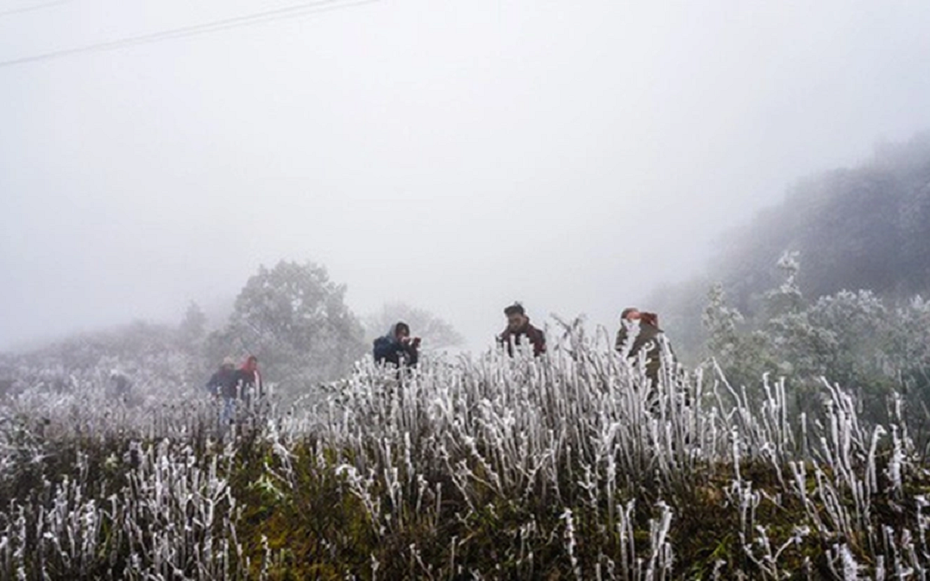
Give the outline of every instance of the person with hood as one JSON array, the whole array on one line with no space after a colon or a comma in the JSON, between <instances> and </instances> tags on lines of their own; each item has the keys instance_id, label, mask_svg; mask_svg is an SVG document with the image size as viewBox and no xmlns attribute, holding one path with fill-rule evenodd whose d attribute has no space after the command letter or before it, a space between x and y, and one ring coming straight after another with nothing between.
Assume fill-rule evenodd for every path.
<instances>
[{"instance_id":1,"label":"person with hood","mask_svg":"<svg viewBox=\"0 0 930 581\"><path fill-rule=\"evenodd\" d=\"M532 344L534 356L538 356L546 351L546 340L543 332L531 324L523 306L518 302L503 309L507 319L507 326L498 338L498 342L506 348L509 355L514 356L514 345Z\"/></svg>"},{"instance_id":2,"label":"person with hood","mask_svg":"<svg viewBox=\"0 0 930 581\"><path fill-rule=\"evenodd\" d=\"M617 335L615 347L620 354L632 360L637 361L642 353L645 358L645 373L653 387L658 381L659 373L662 363L662 354L665 349L670 349L663 331L658 327L658 316L654 313L642 312L635 308L631 307L623 310L621 314L621 325Z\"/></svg>"},{"instance_id":3,"label":"person with hood","mask_svg":"<svg viewBox=\"0 0 930 581\"><path fill-rule=\"evenodd\" d=\"M414 367L418 364L419 348L421 341L419 337L410 337L410 327L405 322L396 322L385 336L380 337L373 342L373 356L376 363L381 364L390 363L397 367L405 366Z\"/></svg>"},{"instance_id":4,"label":"person with hood","mask_svg":"<svg viewBox=\"0 0 930 581\"><path fill-rule=\"evenodd\" d=\"M236 373L234 360L230 357L226 357L219 368L210 378L206 385L207 390L214 396L230 398L236 397Z\"/></svg>"}]
</instances>

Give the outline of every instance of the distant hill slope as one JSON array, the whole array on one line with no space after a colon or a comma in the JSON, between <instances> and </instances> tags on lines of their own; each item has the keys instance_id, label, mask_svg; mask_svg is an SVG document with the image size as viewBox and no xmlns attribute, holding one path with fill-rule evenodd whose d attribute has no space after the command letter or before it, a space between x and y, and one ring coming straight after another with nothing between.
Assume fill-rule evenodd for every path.
<instances>
[{"instance_id":1,"label":"distant hill slope","mask_svg":"<svg viewBox=\"0 0 930 581\"><path fill-rule=\"evenodd\" d=\"M752 222L722 237L719 253L703 277L657 291L654 307L665 314L666 325L671 332L677 327L689 353L693 353L700 339L700 317L708 287L713 282L722 282L730 301L744 312L754 313L760 294L778 285L780 280L776 262L785 251L798 251L801 265L799 283L806 296L812 298L844 290L870 289L884 296L899 297L929 292L930 288L930 133L924 133L906 142L878 147L872 159L856 167L830 171L803 180L790 189L782 203L758 214Z\"/></svg>"},{"instance_id":2,"label":"distant hill slope","mask_svg":"<svg viewBox=\"0 0 930 581\"><path fill-rule=\"evenodd\" d=\"M719 262L712 269L737 301L744 305L752 295L770 288L779 281L775 263L785 250L799 251L802 265L800 284L808 296L818 296L844 289L870 289L880 293L911 294L930 289L930 133L905 143L880 147L872 160L858 167L833 171L807 179L792 188L783 203L757 216L751 224L725 237Z\"/></svg>"}]
</instances>

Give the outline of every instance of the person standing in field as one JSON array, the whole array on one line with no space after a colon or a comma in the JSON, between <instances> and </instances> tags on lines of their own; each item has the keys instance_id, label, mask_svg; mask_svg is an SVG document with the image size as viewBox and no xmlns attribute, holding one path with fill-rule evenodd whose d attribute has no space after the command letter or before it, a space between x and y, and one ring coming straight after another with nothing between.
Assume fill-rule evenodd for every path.
<instances>
[{"instance_id":1,"label":"person standing in field","mask_svg":"<svg viewBox=\"0 0 930 581\"><path fill-rule=\"evenodd\" d=\"M635 308L631 307L623 310L621 314L621 324L616 339L615 348L621 355L637 362L642 353L645 358L645 373L652 387L657 384L662 361L663 350L668 348L667 341L663 331L658 327L658 316L654 313L642 312Z\"/></svg>"},{"instance_id":2,"label":"person standing in field","mask_svg":"<svg viewBox=\"0 0 930 581\"><path fill-rule=\"evenodd\" d=\"M238 397L248 403L253 395L260 398L263 388L261 375L258 368L258 358L252 354L246 360L242 367L235 372L234 383Z\"/></svg>"},{"instance_id":3,"label":"person standing in field","mask_svg":"<svg viewBox=\"0 0 930 581\"><path fill-rule=\"evenodd\" d=\"M114 392L116 396L125 402L128 400L132 386L132 383L125 373L117 369L113 369L110 374L110 380L112 383Z\"/></svg>"},{"instance_id":4,"label":"person standing in field","mask_svg":"<svg viewBox=\"0 0 930 581\"><path fill-rule=\"evenodd\" d=\"M214 396L226 398L236 398L236 373L234 360L230 357L226 357L219 368L210 378L206 385L207 390Z\"/></svg>"},{"instance_id":5,"label":"person standing in field","mask_svg":"<svg viewBox=\"0 0 930 581\"><path fill-rule=\"evenodd\" d=\"M546 352L546 340L543 332L531 324L523 306L519 302L504 308L504 313L507 318L507 326L498 338L498 342L506 348L509 355L514 356L514 346L524 345L528 344L532 345L534 356L538 356Z\"/></svg>"},{"instance_id":6,"label":"person standing in field","mask_svg":"<svg viewBox=\"0 0 930 581\"><path fill-rule=\"evenodd\" d=\"M419 337L411 337L410 327L405 322L396 322L385 335L375 340L373 344L373 355L375 362L382 365L391 364L397 367L414 367L418 364L419 348L421 341Z\"/></svg>"}]
</instances>

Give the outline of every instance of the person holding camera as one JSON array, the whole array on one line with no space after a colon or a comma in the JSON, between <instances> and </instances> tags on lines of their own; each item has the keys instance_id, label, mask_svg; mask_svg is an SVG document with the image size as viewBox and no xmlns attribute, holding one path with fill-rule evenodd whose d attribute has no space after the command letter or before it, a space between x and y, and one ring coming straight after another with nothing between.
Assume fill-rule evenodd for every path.
<instances>
[{"instance_id":1,"label":"person holding camera","mask_svg":"<svg viewBox=\"0 0 930 581\"><path fill-rule=\"evenodd\" d=\"M375 362L379 364L390 363L398 367L404 366L414 367L418 364L420 337L411 337L409 326L403 322L395 323L387 334L375 340L373 354Z\"/></svg>"}]
</instances>

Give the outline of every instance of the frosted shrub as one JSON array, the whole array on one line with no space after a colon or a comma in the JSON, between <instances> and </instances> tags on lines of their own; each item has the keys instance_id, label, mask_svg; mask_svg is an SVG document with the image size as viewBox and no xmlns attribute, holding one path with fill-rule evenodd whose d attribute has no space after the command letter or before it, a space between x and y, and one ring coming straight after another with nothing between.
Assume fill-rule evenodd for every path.
<instances>
[{"instance_id":1,"label":"frosted shrub","mask_svg":"<svg viewBox=\"0 0 930 581\"><path fill-rule=\"evenodd\" d=\"M29 578L71 579L76 578L144 579L161 578L218 579L244 569L234 527L237 507L225 480L217 474L217 455L207 466L199 467L189 448L174 450L167 441L140 452L137 466L128 471L126 484L106 498L99 497L89 484L85 466L80 461L73 481L68 475L59 484L43 483L37 499L24 504L14 501L0 517L0 578L12 578L23 570Z\"/></svg>"},{"instance_id":2,"label":"frosted shrub","mask_svg":"<svg viewBox=\"0 0 930 581\"><path fill-rule=\"evenodd\" d=\"M762 377L757 386L733 387L721 373L686 373L667 359L656 386L649 385L640 361L632 363L614 353L605 333L587 337L580 322L569 322L544 358L494 351L475 357L425 359L417 370L398 372L360 361L352 375L333 385L326 404L252 416L249 429L223 433L208 397L182 393L168 406L151 397L131 406L111 402L91 384L75 394L24 393L3 403L0 534L2 578L120 577L217 579L243 577L424 578L568 578L650 581L688 577L781 579L829 575L863 577L925 575L930 553L926 541L930 503L921 495L930 479L909 435L900 407L886 426L861 421L853 395L825 382L816 421L789 412L789 379Z\"/></svg>"},{"instance_id":3,"label":"frosted shrub","mask_svg":"<svg viewBox=\"0 0 930 581\"><path fill-rule=\"evenodd\" d=\"M353 465L352 489L374 513L370 517L386 532L399 501L425 505L424 498L436 498L439 475L447 474L463 504L459 519L484 512L490 499L538 500L560 508L565 535L566 571L630 578L656 579L673 574L672 546L664 534L648 546L630 542L630 498L655 498L653 506L639 505L641 513L652 518L654 536L659 522L674 529L674 514L700 490L720 489L718 510L734 514L734 523L753 574L775 579L785 578L794 566L814 567L807 554L819 539L858 539L857 549L871 557L883 553L874 508L875 500L902 489L914 452L900 425L867 427L860 424L852 396L825 383L823 421L809 427L804 418L789 415L785 380L762 379L757 396L731 386L719 372L708 390L700 373L689 376L668 365L655 389L655 405L648 400L643 374L610 351L605 341L589 340L570 327L565 342L547 358L509 357L497 352L453 365L433 364L402 377L364 365L345 385L338 402L328 407L325 440L345 452L344 466ZM849 548L824 554L822 566L848 572L856 558ZM585 540L600 547L599 552L583 553L577 540L580 517L599 523ZM803 519L771 529L758 521L790 509ZM373 496L377 490L389 491L390 503L379 504ZM740 571L742 558L713 567ZM769 481L756 484L751 479L762 471ZM731 485L717 484L728 473Z\"/></svg>"}]
</instances>

